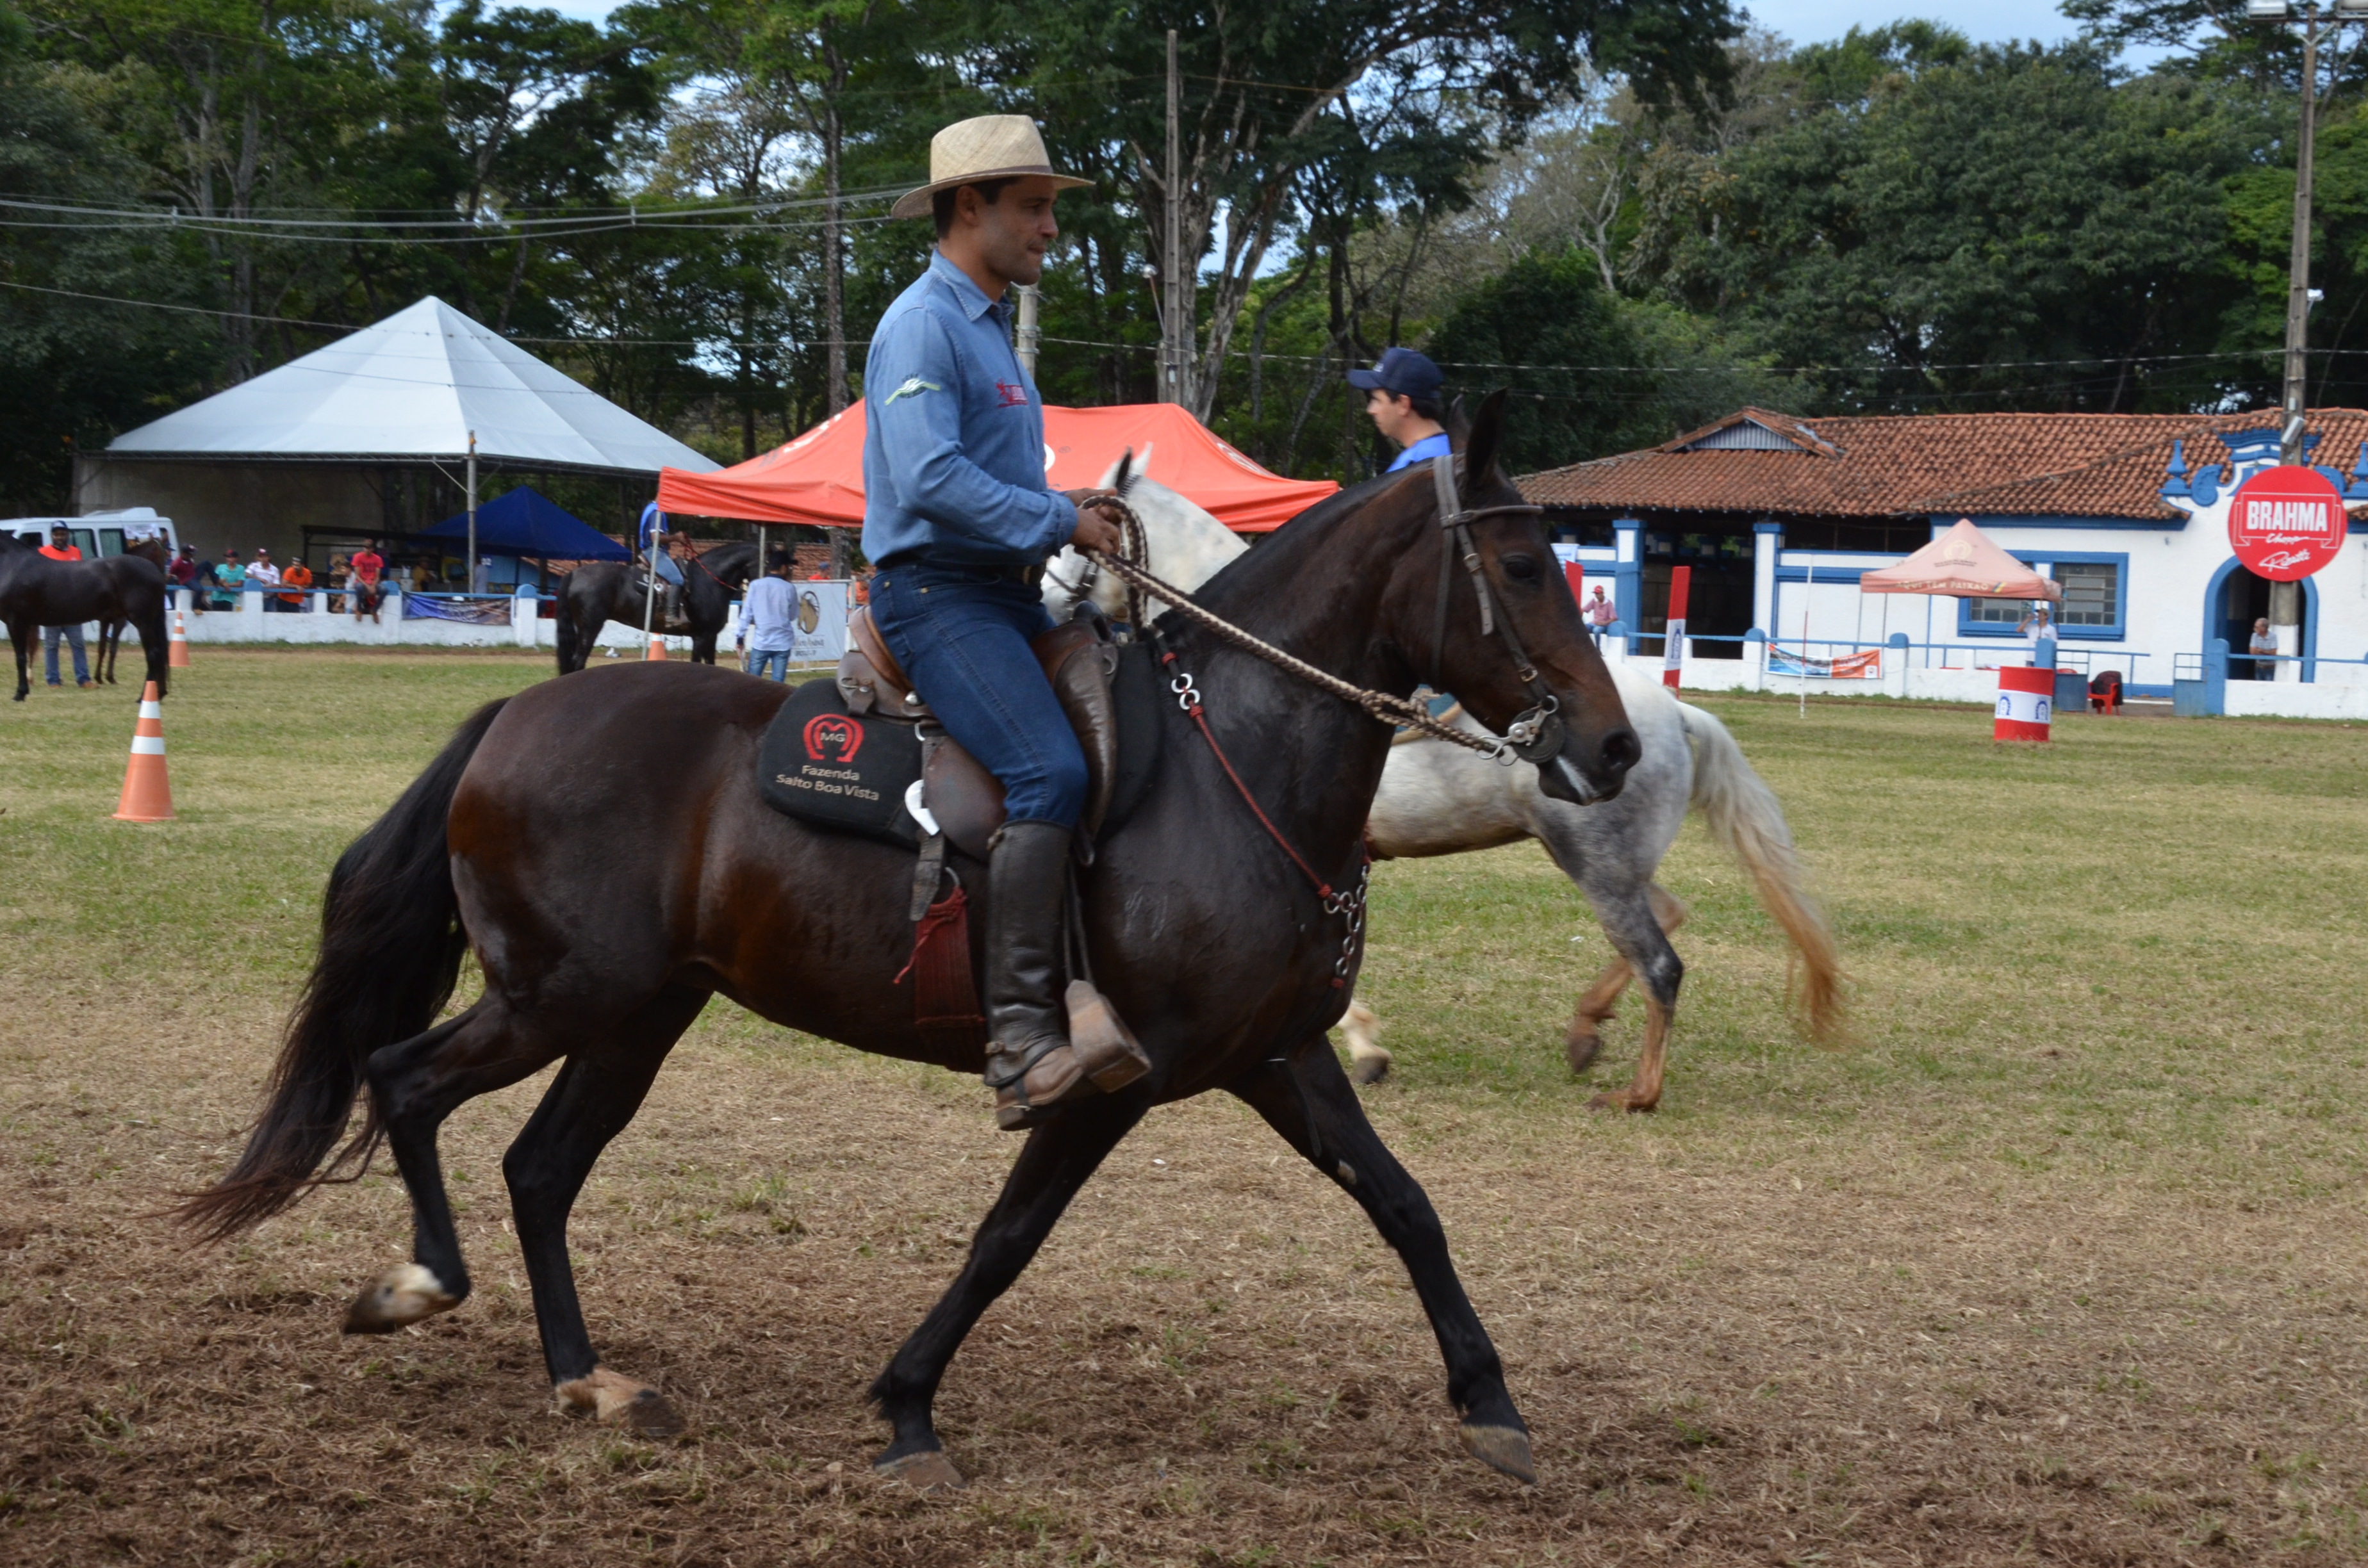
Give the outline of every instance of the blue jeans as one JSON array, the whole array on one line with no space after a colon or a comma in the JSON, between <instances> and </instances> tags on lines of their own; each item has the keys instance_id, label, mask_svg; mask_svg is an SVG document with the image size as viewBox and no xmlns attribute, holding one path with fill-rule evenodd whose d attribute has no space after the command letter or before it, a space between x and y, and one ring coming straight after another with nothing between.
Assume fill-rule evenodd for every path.
<instances>
[{"instance_id":1,"label":"blue jeans","mask_svg":"<svg viewBox=\"0 0 2368 1568\"><path fill-rule=\"evenodd\" d=\"M649 565L659 580L668 584L680 585L685 582L679 567L669 552L661 546L651 546L645 552Z\"/></svg>"},{"instance_id":2,"label":"blue jeans","mask_svg":"<svg viewBox=\"0 0 2368 1568\"><path fill-rule=\"evenodd\" d=\"M761 678L767 678L768 666L773 672L769 677L786 683L790 650L751 650L747 656L747 672Z\"/></svg>"},{"instance_id":3,"label":"blue jeans","mask_svg":"<svg viewBox=\"0 0 2368 1568\"><path fill-rule=\"evenodd\" d=\"M83 627L78 623L63 627L44 627L43 633L45 679L48 685L61 685L59 645L62 634L71 648L74 670L78 684L87 682L88 669Z\"/></svg>"},{"instance_id":4,"label":"blue jeans","mask_svg":"<svg viewBox=\"0 0 2368 1568\"><path fill-rule=\"evenodd\" d=\"M871 613L888 645L948 733L1004 784L1008 819L1075 827L1084 806L1087 784L1085 760L1070 723L1028 642L1053 624L1036 588L973 569L911 563L882 568L871 584Z\"/></svg>"}]
</instances>

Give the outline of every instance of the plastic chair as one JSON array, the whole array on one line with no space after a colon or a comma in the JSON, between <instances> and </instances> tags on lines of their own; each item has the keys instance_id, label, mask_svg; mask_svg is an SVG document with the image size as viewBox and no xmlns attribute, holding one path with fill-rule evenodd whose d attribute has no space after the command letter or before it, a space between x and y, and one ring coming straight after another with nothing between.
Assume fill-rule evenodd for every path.
<instances>
[{"instance_id":1,"label":"plastic chair","mask_svg":"<svg viewBox=\"0 0 2368 1568\"><path fill-rule=\"evenodd\" d=\"M2123 681L2120 672L2109 670L2095 675L2089 682L2089 705L2091 711L2112 715L2120 713L2123 699Z\"/></svg>"}]
</instances>

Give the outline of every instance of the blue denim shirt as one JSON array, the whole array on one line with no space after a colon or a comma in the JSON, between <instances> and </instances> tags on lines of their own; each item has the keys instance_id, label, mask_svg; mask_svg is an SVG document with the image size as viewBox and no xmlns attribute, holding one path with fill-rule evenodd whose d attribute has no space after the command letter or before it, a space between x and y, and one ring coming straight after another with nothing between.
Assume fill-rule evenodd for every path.
<instances>
[{"instance_id":1,"label":"blue denim shirt","mask_svg":"<svg viewBox=\"0 0 2368 1568\"><path fill-rule=\"evenodd\" d=\"M1418 463L1426 462L1437 456L1452 453L1451 438L1442 431L1422 438L1405 448L1384 472L1395 472Z\"/></svg>"},{"instance_id":2,"label":"blue denim shirt","mask_svg":"<svg viewBox=\"0 0 2368 1568\"><path fill-rule=\"evenodd\" d=\"M933 254L928 270L893 302L875 331L865 367L864 553L875 562L923 549L934 562L1039 564L1068 540L1075 528L1075 506L1047 487L1041 395L1011 348L1005 310L943 255Z\"/></svg>"}]
</instances>

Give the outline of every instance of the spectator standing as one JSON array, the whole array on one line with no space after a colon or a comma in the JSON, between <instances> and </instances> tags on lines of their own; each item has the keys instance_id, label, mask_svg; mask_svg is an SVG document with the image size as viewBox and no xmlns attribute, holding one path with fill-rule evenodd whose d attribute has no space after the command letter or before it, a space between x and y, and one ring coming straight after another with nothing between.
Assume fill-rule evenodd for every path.
<instances>
[{"instance_id":1,"label":"spectator standing","mask_svg":"<svg viewBox=\"0 0 2368 1568\"><path fill-rule=\"evenodd\" d=\"M250 587L259 585L265 591L261 608L268 612L279 608L271 591L279 586L280 576L279 570L270 558L268 548L258 547L245 572L246 585Z\"/></svg>"},{"instance_id":2,"label":"spectator standing","mask_svg":"<svg viewBox=\"0 0 2368 1568\"><path fill-rule=\"evenodd\" d=\"M2266 661L2260 655L2276 655L2279 652L2277 640L2267 618L2256 619L2248 644L2248 652L2256 656L2251 665L2251 678L2256 681L2274 680L2276 676L2276 665Z\"/></svg>"},{"instance_id":3,"label":"spectator standing","mask_svg":"<svg viewBox=\"0 0 2368 1568\"><path fill-rule=\"evenodd\" d=\"M195 594L198 574L198 563L194 558L193 546L180 545L178 555L169 563L166 572L169 585L173 590L191 590L191 608L202 610L200 596Z\"/></svg>"},{"instance_id":4,"label":"spectator standing","mask_svg":"<svg viewBox=\"0 0 2368 1568\"><path fill-rule=\"evenodd\" d=\"M1594 585L1592 597L1586 606L1586 619L1590 635L1599 649L1608 630L1617 619L1616 606L1607 598L1603 585L1599 583Z\"/></svg>"},{"instance_id":5,"label":"spectator standing","mask_svg":"<svg viewBox=\"0 0 2368 1568\"><path fill-rule=\"evenodd\" d=\"M85 645L81 623L69 625L43 627L44 670L47 686L62 687L59 649L61 636L70 645L77 687L90 687ZM68 528L53 526L50 543L40 548L40 555L60 562L80 562L83 558L79 549L72 543Z\"/></svg>"},{"instance_id":6,"label":"spectator standing","mask_svg":"<svg viewBox=\"0 0 2368 1568\"><path fill-rule=\"evenodd\" d=\"M750 673L767 679L768 667L775 673L769 677L786 681L788 662L793 646L797 604L796 591L789 579L791 560L785 552L774 551L768 559L767 574L749 585L743 607L743 620L748 631Z\"/></svg>"},{"instance_id":7,"label":"spectator standing","mask_svg":"<svg viewBox=\"0 0 2368 1568\"><path fill-rule=\"evenodd\" d=\"M346 608L345 591L350 569L350 558L346 554L333 553L322 584L331 594L326 603L329 613L344 614Z\"/></svg>"},{"instance_id":8,"label":"spectator standing","mask_svg":"<svg viewBox=\"0 0 2368 1568\"><path fill-rule=\"evenodd\" d=\"M217 608L235 610L239 606L239 597L244 591L245 569L236 550L226 550L222 562L216 568L216 581L223 592L217 599Z\"/></svg>"},{"instance_id":9,"label":"spectator standing","mask_svg":"<svg viewBox=\"0 0 2368 1568\"><path fill-rule=\"evenodd\" d=\"M306 563L299 557L289 563L280 575L280 586L300 591L284 593L279 596L283 613L300 613L305 611L309 590L313 586L313 576Z\"/></svg>"},{"instance_id":10,"label":"spectator standing","mask_svg":"<svg viewBox=\"0 0 2368 1568\"><path fill-rule=\"evenodd\" d=\"M2033 668L2054 669L2056 662L2056 635L2050 610L2044 602L2033 602L2030 612L2017 625L2017 633L2028 636L2032 648L2030 663Z\"/></svg>"},{"instance_id":11,"label":"spectator standing","mask_svg":"<svg viewBox=\"0 0 2368 1568\"><path fill-rule=\"evenodd\" d=\"M381 582L385 570L385 562L378 551L378 540L367 540L363 548L352 556L348 567L349 602L351 612L358 622L365 612L377 624L382 595Z\"/></svg>"}]
</instances>

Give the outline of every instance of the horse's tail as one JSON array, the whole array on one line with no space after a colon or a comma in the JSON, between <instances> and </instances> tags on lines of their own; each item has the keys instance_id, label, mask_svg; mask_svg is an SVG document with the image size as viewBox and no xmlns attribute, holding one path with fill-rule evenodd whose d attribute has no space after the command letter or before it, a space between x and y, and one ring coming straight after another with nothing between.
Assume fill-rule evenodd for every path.
<instances>
[{"instance_id":1,"label":"horse's tail","mask_svg":"<svg viewBox=\"0 0 2368 1568\"><path fill-rule=\"evenodd\" d=\"M577 669L575 656L578 640L573 604L569 592L571 582L569 577L561 577L559 584L555 611L555 634L558 671L561 676Z\"/></svg>"},{"instance_id":2,"label":"horse's tail","mask_svg":"<svg viewBox=\"0 0 2368 1568\"><path fill-rule=\"evenodd\" d=\"M324 900L321 946L268 1082L269 1100L235 1166L211 1187L188 1198L175 1212L209 1240L222 1240L287 1208L316 1184L358 1176L384 1133L374 1104L368 1107L361 1128L340 1149L371 1052L427 1030L450 996L466 944L449 863L445 824L462 773L505 702L496 700L477 710L386 813L346 850L331 874Z\"/></svg>"},{"instance_id":3,"label":"horse's tail","mask_svg":"<svg viewBox=\"0 0 2368 1568\"><path fill-rule=\"evenodd\" d=\"M1821 1044L1840 1044L1848 1034L1842 981L1835 938L1824 915L1805 891L1805 868L1794 846L1777 798L1757 774L1726 728L1711 714L1682 701L1678 706L1695 755L1691 805L1702 812L1711 832L1750 876L1762 904L1783 928L1802 960L1805 980L1794 997L1810 1037Z\"/></svg>"}]
</instances>

